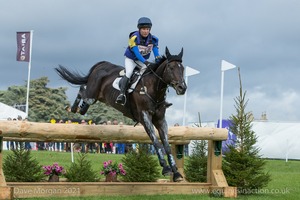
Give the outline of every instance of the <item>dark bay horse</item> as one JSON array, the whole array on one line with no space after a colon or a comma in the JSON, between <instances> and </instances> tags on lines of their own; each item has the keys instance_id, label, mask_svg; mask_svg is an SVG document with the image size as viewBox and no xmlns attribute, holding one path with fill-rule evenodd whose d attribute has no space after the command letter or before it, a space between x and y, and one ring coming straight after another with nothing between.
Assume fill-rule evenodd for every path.
<instances>
[{"instance_id":1,"label":"dark bay horse","mask_svg":"<svg viewBox=\"0 0 300 200\"><path fill-rule=\"evenodd\" d=\"M142 124L144 128L151 140L155 148L161 166L163 167L162 174L166 175L173 171L173 180L177 182L182 180L182 175L177 171L177 167L171 152L168 140L168 126L165 117L166 108L169 106L166 100L166 91L169 86L173 87L178 95L183 95L187 88L184 78L184 67L182 64L183 48L178 55L171 55L167 47L166 48L165 55L158 64L153 64L153 66L144 73L132 93L127 94L127 103L123 106L115 103L116 98L120 92L112 86L113 81L119 76L119 72L124 69L124 68L105 61L100 62L94 65L90 70L88 75L84 76L70 71L64 67L60 66L56 69L57 73L64 79L73 84L81 85L80 91L72 107L72 112L76 112L79 102L82 100L89 105L93 104L98 100L105 103L110 106L114 107L128 117ZM167 163L164 158L163 149L166 152L169 165ZM154 126L158 131L160 139L156 136Z\"/></svg>"}]
</instances>

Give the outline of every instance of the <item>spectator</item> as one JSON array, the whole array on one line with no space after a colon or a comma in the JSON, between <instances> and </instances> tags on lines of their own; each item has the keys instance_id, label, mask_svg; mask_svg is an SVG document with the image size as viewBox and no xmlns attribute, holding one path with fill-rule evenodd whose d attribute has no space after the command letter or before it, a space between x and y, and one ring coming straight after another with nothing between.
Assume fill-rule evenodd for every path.
<instances>
[{"instance_id":1,"label":"spectator","mask_svg":"<svg viewBox=\"0 0 300 200\"><path fill-rule=\"evenodd\" d=\"M52 142L48 142L47 145L47 150L50 151L54 151L54 146L56 145Z\"/></svg>"}]
</instances>

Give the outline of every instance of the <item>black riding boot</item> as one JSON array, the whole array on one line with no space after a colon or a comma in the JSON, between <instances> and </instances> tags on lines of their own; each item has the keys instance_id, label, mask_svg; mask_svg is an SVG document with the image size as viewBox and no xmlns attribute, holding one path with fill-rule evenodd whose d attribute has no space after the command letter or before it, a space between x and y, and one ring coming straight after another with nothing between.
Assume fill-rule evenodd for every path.
<instances>
[{"instance_id":1,"label":"black riding boot","mask_svg":"<svg viewBox=\"0 0 300 200\"><path fill-rule=\"evenodd\" d=\"M120 104L124 106L126 103L126 96L125 94L128 87L129 80L128 76L127 78L125 74L120 81L119 85L120 87L120 93L116 100L116 103Z\"/></svg>"}]
</instances>

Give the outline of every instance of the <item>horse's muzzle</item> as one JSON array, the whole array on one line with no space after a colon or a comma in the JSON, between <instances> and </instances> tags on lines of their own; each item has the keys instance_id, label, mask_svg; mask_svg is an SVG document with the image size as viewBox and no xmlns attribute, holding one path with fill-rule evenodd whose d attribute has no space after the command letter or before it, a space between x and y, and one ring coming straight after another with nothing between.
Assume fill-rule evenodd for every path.
<instances>
[{"instance_id":1,"label":"horse's muzzle","mask_svg":"<svg viewBox=\"0 0 300 200\"><path fill-rule=\"evenodd\" d=\"M175 90L178 96L179 95L184 95L186 91L187 87L186 83L184 82L186 81L181 81L183 82L177 82L173 84L172 85Z\"/></svg>"}]
</instances>

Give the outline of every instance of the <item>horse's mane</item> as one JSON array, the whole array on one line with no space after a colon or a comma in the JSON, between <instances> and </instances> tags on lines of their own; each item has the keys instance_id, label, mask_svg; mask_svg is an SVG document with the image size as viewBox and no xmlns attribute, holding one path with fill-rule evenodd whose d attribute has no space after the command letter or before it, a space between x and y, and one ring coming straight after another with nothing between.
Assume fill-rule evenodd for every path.
<instances>
[{"instance_id":1,"label":"horse's mane","mask_svg":"<svg viewBox=\"0 0 300 200\"><path fill-rule=\"evenodd\" d=\"M163 55L161 59L157 62L153 63L151 66L152 71L156 71L162 63L166 61L167 60L166 56ZM150 69L149 71L151 71Z\"/></svg>"},{"instance_id":2,"label":"horse's mane","mask_svg":"<svg viewBox=\"0 0 300 200\"><path fill-rule=\"evenodd\" d=\"M176 55L172 55L168 57L168 60L167 58L164 54L161 59L158 61L160 62L154 63L153 64L151 67L152 70L157 72L158 69L160 65L166 61L167 60L169 61L167 62L176 61L182 62L182 58L180 56ZM150 69L149 71L151 71Z\"/></svg>"},{"instance_id":3,"label":"horse's mane","mask_svg":"<svg viewBox=\"0 0 300 200\"><path fill-rule=\"evenodd\" d=\"M160 62L156 63L158 66L161 64L167 59L165 55L163 55L159 61Z\"/></svg>"}]
</instances>

